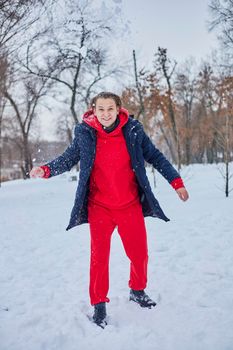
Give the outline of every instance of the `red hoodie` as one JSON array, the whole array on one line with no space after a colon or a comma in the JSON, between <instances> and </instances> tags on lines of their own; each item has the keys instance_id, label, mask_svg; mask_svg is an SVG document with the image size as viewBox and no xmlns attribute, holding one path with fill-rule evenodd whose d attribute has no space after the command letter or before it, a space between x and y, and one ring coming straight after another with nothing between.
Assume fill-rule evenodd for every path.
<instances>
[{"instance_id":1,"label":"red hoodie","mask_svg":"<svg viewBox=\"0 0 233 350\"><path fill-rule=\"evenodd\" d=\"M84 122L97 130L96 156L90 178L90 190L89 199L90 201L103 206L114 209L122 208L131 204L139 198L137 182L136 179L135 174L132 169L130 157L127 148L125 139L121 128L128 122L128 113L126 109L121 108L118 117L120 122L116 129L109 133L105 132L98 120L90 111L84 114L83 119Z\"/></svg>"},{"instance_id":2,"label":"red hoodie","mask_svg":"<svg viewBox=\"0 0 233 350\"><path fill-rule=\"evenodd\" d=\"M97 130L97 138L96 157L90 179L90 194L89 199L95 202L111 208L120 208L129 204L138 198L138 190L136 178L131 166L130 157L126 145L125 139L123 135L122 128L128 120L128 111L121 107L119 114L120 123L115 130L109 133L105 132L96 117L91 110L87 112L83 115L83 121L92 127ZM184 186L183 182L181 178L176 178L169 184L176 190ZM44 171L44 178L50 178L50 168L47 166L40 166Z\"/></svg>"}]
</instances>

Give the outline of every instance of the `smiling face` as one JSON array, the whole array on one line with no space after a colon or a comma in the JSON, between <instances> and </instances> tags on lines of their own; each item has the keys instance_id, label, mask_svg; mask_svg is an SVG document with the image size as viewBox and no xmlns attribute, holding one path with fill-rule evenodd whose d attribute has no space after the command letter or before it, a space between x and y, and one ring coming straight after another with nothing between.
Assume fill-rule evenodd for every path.
<instances>
[{"instance_id":1,"label":"smiling face","mask_svg":"<svg viewBox=\"0 0 233 350\"><path fill-rule=\"evenodd\" d=\"M108 127L110 126L116 121L119 110L115 102L112 98L99 98L96 100L96 104L94 108L94 112L98 120L103 126Z\"/></svg>"}]
</instances>

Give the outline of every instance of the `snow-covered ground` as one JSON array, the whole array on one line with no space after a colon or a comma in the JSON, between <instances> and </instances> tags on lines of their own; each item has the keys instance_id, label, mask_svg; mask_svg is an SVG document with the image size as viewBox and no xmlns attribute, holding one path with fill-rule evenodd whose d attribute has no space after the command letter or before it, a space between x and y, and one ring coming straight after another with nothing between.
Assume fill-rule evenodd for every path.
<instances>
[{"instance_id":1,"label":"snow-covered ground","mask_svg":"<svg viewBox=\"0 0 233 350\"><path fill-rule=\"evenodd\" d=\"M4 183L0 191L0 350L138 350L233 350L233 193L228 199L220 189L223 181L215 165L195 165L181 170L190 196L189 202L183 203L178 197L175 192L159 174L157 178L157 187L154 191L171 222L166 223L158 219L146 218L149 246L149 279L147 293L159 303L154 309L146 310L133 303L128 301L128 285L129 263L126 257L118 233L114 232L111 251L109 296L111 301L107 306L109 325L103 330L90 322L87 316L92 314L92 308L89 304L88 288L89 272L89 230L86 224L65 232L75 193L76 183L68 181L66 175L47 180L36 179L25 181L21 180ZM150 169L148 173L152 181Z\"/></svg>"}]
</instances>

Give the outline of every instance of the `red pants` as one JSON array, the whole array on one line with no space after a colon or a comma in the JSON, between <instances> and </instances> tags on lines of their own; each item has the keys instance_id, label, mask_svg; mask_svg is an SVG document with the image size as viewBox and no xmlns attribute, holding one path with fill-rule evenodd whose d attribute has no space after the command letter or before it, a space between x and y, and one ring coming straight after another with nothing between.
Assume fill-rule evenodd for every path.
<instances>
[{"instance_id":1,"label":"red pants","mask_svg":"<svg viewBox=\"0 0 233 350\"><path fill-rule=\"evenodd\" d=\"M101 302L109 302L107 295L109 287L109 261L111 236L116 226L117 226L126 254L130 260L130 272L129 287L136 290L141 290L146 288L147 278L148 249L147 246L147 237L144 219L141 204L137 202L124 209L109 209L90 203L88 209L88 219L90 224L91 244L90 275L90 284L89 289L91 305Z\"/></svg>"}]
</instances>

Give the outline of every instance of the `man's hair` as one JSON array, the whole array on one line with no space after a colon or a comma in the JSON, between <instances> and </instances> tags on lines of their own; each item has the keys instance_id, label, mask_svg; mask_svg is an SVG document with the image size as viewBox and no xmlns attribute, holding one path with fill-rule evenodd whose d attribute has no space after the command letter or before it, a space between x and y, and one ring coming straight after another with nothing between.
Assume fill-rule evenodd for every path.
<instances>
[{"instance_id":1,"label":"man's hair","mask_svg":"<svg viewBox=\"0 0 233 350\"><path fill-rule=\"evenodd\" d=\"M90 107L93 109L94 108L95 108L97 100L100 98L107 99L113 99L115 102L117 107L121 108L122 104L121 100L119 96L113 93L109 92L100 92L100 93L96 95L96 96L92 98Z\"/></svg>"}]
</instances>

